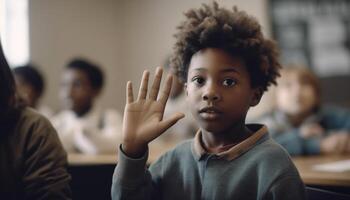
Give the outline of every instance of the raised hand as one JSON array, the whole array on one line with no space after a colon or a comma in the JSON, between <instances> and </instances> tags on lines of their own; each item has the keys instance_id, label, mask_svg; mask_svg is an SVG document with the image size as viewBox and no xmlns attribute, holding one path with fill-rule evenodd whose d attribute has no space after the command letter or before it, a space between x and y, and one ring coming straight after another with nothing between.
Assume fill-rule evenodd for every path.
<instances>
[{"instance_id":1,"label":"raised hand","mask_svg":"<svg viewBox=\"0 0 350 200\"><path fill-rule=\"evenodd\" d=\"M331 133L327 136L328 137L323 138L320 143L320 149L322 153L327 154L335 154L350 153L350 134L346 131L335 131Z\"/></svg>"},{"instance_id":2,"label":"raised hand","mask_svg":"<svg viewBox=\"0 0 350 200\"><path fill-rule=\"evenodd\" d=\"M325 130L322 128L320 124L316 123L310 123L308 124L302 125L300 128L300 134L303 138L320 137L325 134Z\"/></svg>"},{"instance_id":3,"label":"raised hand","mask_svg":"<svg viewBox=\"0 0 350 200\"><path fill-rule=\"evenodd\" d=\"M170 75L167 77L164 88L160 94L158 99L158 95L163 72L162 68L157 68L153 84L147 98L149 75L149 71L144 71L137 99L135 102L134 100L132 84L129 80L126 89L126 96L127 96L123 122L122 141L122 147L124 152L129 156L134 157L138 157L144 154L147 148L148 143L155 139L163 133L180 119L184 117L184 113L176 113L167 119L163 119L164 109L170 93L172 82L172 76Z\"/></svg>"}]
</instances>

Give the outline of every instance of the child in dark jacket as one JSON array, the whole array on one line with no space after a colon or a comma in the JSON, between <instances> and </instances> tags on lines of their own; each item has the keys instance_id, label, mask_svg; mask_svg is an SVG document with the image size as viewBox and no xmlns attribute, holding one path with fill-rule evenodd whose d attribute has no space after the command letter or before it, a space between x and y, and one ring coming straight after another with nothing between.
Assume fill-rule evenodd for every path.
<instances>
[{"instance_id":1,"label":"child in dark jacket","mask_svg":"<svg viewBox=\"0 0 350 200\"><path fill-rule=\"evenodd\" d=\"M70 186L71 177L68 172L67 167L67 155L62 146L55 130L47 119L36 112L34 110L24 106L22 102L17 98L15 81L5 57L0 43L0 199L12 200L25 199L31 200L34 199L71 199L72 197Z\"/></svg>"}]
</instances>

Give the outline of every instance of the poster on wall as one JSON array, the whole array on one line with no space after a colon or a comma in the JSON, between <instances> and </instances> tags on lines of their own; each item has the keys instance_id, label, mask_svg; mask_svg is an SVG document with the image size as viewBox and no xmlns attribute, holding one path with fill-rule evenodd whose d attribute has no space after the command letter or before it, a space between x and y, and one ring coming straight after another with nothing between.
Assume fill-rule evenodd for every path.
<instances>
[{"instance_id":1,"label":"poster on wall","mask_svg":"<svg viewBox=\"0 0 350 200\"><path fill-rule=\"evenodd\" d=\"M274 39L278 42L279 47L281 51L281 60L283 65L294 64L300 64L311 68L321 80L322 88L325 94L323 95L327 102L332 102L350 105L350 95L344 95L349 92L336 93L333 88L341 88L349 90L350 80L350 1L346 0L269 0L269 6L271 25Z\"/></svg>"},{"instance_id":2,"label":"poster on wall","mask_svg":"<svg viewBox=\"0 0 350 200\"><path fill-rule=\"evenodd\" d=\"M324 0L270 0L272 27L274 36L277 41L282 52L282 60L284 64L293 63L300 63L312 67L315 72L322 77L327 76L342 75L346 73L350 74L350 48L349 44L350 40L350 1L344 0L336 0L332 1Z\"/></svg>"}]
</instances>

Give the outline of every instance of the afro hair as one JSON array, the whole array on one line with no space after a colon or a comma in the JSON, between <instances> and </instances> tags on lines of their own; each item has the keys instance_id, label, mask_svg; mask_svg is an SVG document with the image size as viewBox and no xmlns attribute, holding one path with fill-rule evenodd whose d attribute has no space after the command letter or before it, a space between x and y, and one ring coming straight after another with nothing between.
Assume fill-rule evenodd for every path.
<instances>
[{"instance_id":1,"label":"afro hair","mask_svg":"<svg viewBox=\"0 0 350 200\"><path fill-rule=\"evenodd\" d=\"M176 69L179 76L184 82L187 80L187 75L190 62L193 55L200 50L207 48L218 48L223 50L233 56L240 56L244 61L251 78L252 87L260 87L264 92L272 84L276 84L276 77L278 77L281 66L278 60L278 52L277 47L273 41L264 38L259 24L256 19L245 12L238 10L236 6L231 10L220 8L216 2L211 5L204 4L200 9L191 9L185 13L186 19L177 27L178 31L175 35L176 41L174 48L174 53L171 62L172 66Z\"/></svg>"}]
</instances>

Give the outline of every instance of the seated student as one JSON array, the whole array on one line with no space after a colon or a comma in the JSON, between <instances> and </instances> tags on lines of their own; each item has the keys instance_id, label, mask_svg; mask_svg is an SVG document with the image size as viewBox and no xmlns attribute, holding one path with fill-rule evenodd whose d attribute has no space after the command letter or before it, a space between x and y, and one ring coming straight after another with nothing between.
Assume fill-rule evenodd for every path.
<instances>
[{"instance_id":1,"label":"seated student","mask_svg":"<svg viewBox=\"0 0 350 200\"><path fill-rule=\"evenodd\" d=\"M173 62L186 85L186 98L192 114L200 128L194 139L183 142L174 149L166 153L148 169L145 167L148 155L148 144L184 116L182 113L174 113L170 118L162 118L172 83L172 76L167 77L164 89L159 92L162 69L158 68L151 89L147 91L149 72L144 72L138 96L134 99L131 81L127 85L127 101L125 109L122 145L119 149L118 164L113 175L112 190L112 199L243 199L247 200L258 199L305 199L305 191L303 183L287 152L271 139L265 126L257 124L245 125L245 118L249 107L257 105L263 93L270 84L274 83L280 67L277 58L275 44L263 37L260 26L256 20L242 11L238 11L236 7L231 11L220 7L214 2L212 6L206 5L198 9L192 9L185 14L187 18L178 28Z\"/></svg>"},{"instance_id":2,"label":"seated student","mask_svg":"<svg viewBox=\"0 0 350 200\"><path fill-rule=\"evenodd\" d=\"M26 105L35 109L39 112L47 117L51 117L53 113L52 113L51 109L46 106L41 105L39 101L42 96L44 92L44 81L43 77L36 67L32 65L26 65L24 66L20 66L13 69L13 72L17 88L19 94L21 99L25 102Z\"/></svg>"},{"instance_id":3,"label":"seated student","mask_svg":"<svg viewBox=\"0 0 350 200\"><path fill-rule=\"evenodd\" d=\"M259 121L267 125L273 138L285 148L292 155L327 154L350 153L350 112L349 110L332 107L321 106L321 92L319 80L312 72L305 67L299 66L291 66L286 68L282 71L278 86L276 89L276 109L272 112L267 114L257 121Z\"/></svg>"},{"instance_id":4,"label":"seated student","mask_svg":"<svg viewBox=\"0 0 350 200\"><path fill-rule=\"evenodd\" d=\"M171 127L160 137L158 138L162 140L168 142L175 143L185 139L193 138L198 128L194 120L191 116L189 109L189 107L186 102L186 97L184 89L184 83L180 79L177 74L176 69L170 65L170 59L167 59L167 62L165 64L165 70L174 76L173 77L172 86L164 113L164 117L166 118L171 115L175 112L181 112L185 113L185 117L178 123Z\"/></svg>"},{"instance_id":5,"label":"seated student","mask_svg":"<svg viewBox=\"0 0 350 200\"><path fill-rule=\"evenodd\" d=\"M47 119L40 115L32 109L19 104L15 94L16 87L11 71L5 58L0 43L0 140L0 199L12 200L25 199L71 199L71 191L69 185L71 178L67 171L67 156L60 142L56 132Z\"/></svg>"},{"instance_id":6,"label":"seated student","mask_svg":"<svg viewBox=\"0 0 350 200\"><path fill-rule=\"evenodd\" d=\"M119 140L118 140L121 130L121 116L115 110L102 110L98 107L94 105L95 101L102 89L104 81L103 78L103 74L100 68L86 60L80 59L74 59L67 64L67 65L62 77L61 96L66 109L62 111L52 118L52 121L66 150L71 153L83 153L87 154L110 153L114 153Z\"/></svg>"}]
</instances>

